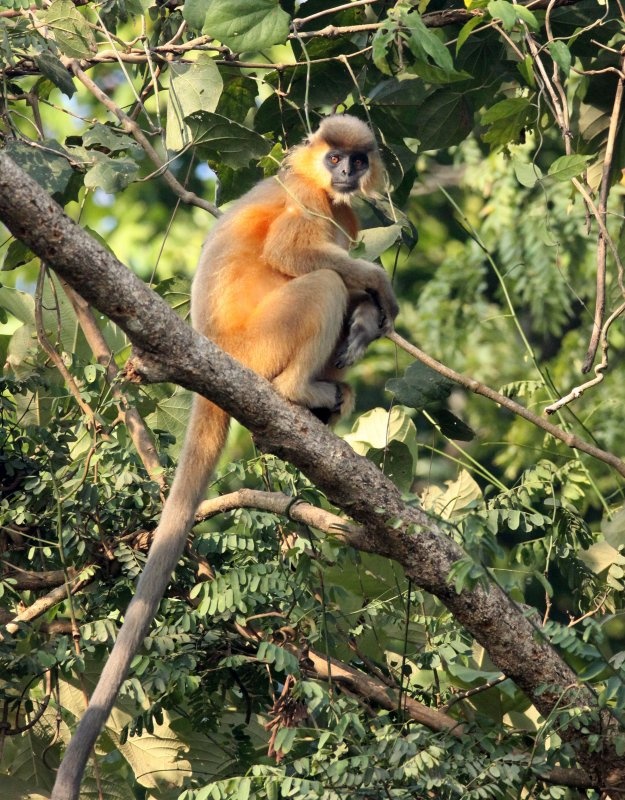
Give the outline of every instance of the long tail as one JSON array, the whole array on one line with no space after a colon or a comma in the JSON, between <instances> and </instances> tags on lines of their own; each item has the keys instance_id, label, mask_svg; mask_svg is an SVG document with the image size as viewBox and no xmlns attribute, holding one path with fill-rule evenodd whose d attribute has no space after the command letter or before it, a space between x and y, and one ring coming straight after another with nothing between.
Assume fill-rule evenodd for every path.
<instances>
[{"instance_id":1,"label":"long tail","mask_svg":"<svg viewBox=\"0 0 625 800\"><path fill-rule=\"evenodd\" d=\"M202 397L196 395L176 475L134 596L127 609L122 627L85 712L69 744L59 769L50 800L78 800L82 776L88 759L99 734L110 713L133 658L143 642L174 569L181 555L198 506L206 489L206 485L224 445L229 422L227 414Z\"/></svg>"}]
</instances>

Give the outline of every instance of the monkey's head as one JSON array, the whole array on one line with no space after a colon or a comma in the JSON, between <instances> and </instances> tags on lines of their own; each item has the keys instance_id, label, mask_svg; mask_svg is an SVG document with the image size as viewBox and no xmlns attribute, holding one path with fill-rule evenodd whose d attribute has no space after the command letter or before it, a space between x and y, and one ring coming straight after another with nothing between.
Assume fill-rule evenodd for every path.
<instances>
[{"instance_id":1,"label":"monkey's head","mask_svg":"<svg viewBox=\"0 0 625 800\"><path fill-rule=\"evenodd\" d=\"M355 117L344 115L333 115L324 119L316 132L310 136L304 144L294 149L287 159L287 165L293 171L312 181L317 188L322 189L336 202L349 202L351 196L358 191L367 195L382 187L384 170L373 134L367 125Z\"/></svg>"}]
</instances>

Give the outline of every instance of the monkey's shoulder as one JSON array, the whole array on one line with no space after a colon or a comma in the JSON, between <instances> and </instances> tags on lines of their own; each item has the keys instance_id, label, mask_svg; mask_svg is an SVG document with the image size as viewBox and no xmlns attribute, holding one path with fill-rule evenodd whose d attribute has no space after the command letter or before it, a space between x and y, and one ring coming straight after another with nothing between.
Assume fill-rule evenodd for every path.
<instances>
[{"instance_id":1,"label":"monkey's shoulder","mask_svg":"<svg viewBox=\"0 0 625 800\"><path fill-rule=\"evenodd\" d=\"M213 234L217 234L256 239L266 236L272 223L281 218L285 218L291 224L302 218L314 218L318 215L328 218L332 216L329 199L325 193L313 190L297 176L286 170L262 181L237 200L232 203L213 230Z\"/></svg>"}]
</instances>

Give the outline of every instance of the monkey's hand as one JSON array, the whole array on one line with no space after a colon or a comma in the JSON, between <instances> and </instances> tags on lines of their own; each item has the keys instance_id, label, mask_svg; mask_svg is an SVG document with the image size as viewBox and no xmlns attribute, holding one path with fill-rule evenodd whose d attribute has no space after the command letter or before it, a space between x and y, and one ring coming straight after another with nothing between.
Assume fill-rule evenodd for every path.
<instances>
[{"instance_id":1,"label":"monkey's hand","mask_svg":"<svg viewBox=\"0 0 625 800\"><path fill-rule=\"evenodd\" d=\"M366 290L380 311L379 323L380 335L384 335L390 332L393 328L393 322L399 311L399 307L389 278L383 268L377 265L372 265L373 267L370 274L372 279Z\"/></svg>"}]
</instances>

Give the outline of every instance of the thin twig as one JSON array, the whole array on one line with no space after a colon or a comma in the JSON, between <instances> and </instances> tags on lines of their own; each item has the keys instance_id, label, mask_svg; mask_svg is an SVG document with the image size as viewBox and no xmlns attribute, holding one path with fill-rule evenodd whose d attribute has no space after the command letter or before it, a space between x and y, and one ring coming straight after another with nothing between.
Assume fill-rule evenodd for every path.
<instances>
[{"instance_id":1,"label":"thin twig","mask_svg":"<svg viewBox=\"0 0 625 800\"><path fill-rule=\"evenodd\" d=\"M592 334L588 348L582 367L583 374L589 372L595 359L602 331L606 301L606 249L608 241L600 229L597 240L597 266L596 299ZM598 206L598 212L605 230L607 213L607 204L610 186L616 138L620 123L624 84L623 76L619 75L617 83L612 113L610 120L602 173ZM621 70L625 64L625 58L621 57Z\"/></svg>"},{"instance_id":2,"label":"thin twig","mask_svg":"<svg viewBox=\"0 0 625 800\"><path fill-rule=\"evenodd\" d=\"M564 431L516 402L474 379L466 377L437 361L403 338L394 331L387 336L391 341L411 355L437 372L467 389L475 393L488 398L515 414L527 420L544 431L573 449L583 452L611 466L621 475L625 478L625 463L615 455L599 448L587 442L576 435Z\"/></svg>"},{"instance_id":3,"label":"thin twig","mask_svg":"<svg viewBox=\"0 0 625 800\"><path fill-rule=\"evenodd\" d=\"M373 5L380 0L354 0L353 2L349 2L338 6L320 11L310 15L308 17L294 18L291 23L294 30L296 30L301 27L316 19L345 10L350 10L356 7L366 5Z\"/></svg>"},{"instance_id":4,"label":"thin twig","mask_svg":"<svg viewBox=\"0 0 625 800\"><path fill-rule=\"evenodd\" d=\"M571 392L554 403L545 408L545 413L549 414L553 414L561 408L582 396L586 390L602 382L608 367L608 349L609 345L607 336L609 329L613 322L625 312L625 303L622 303L610 316L604 324L600 334L598 342L601 346L602 356L601 362L594 367L595 377L571 390Z\"/></svg>"},{"instance_id":5,"label":"thin twig","mask_svg":"<svg viewBox=\"0 0 625 800\"><path fill-rule=\"evenodd\" d=\"M455 704L463 700L484 692L508 680L507 675L500 675L500 676L463 692L457 694L451 697L448 702L441 706L440 710L446 712Z\"/></svg>"},{"instance_id":6,"label":"thin twig","mask_svg":"<svg viewBox=\"0 0 625 800\"><path fill-rule=\"evenodd\" d=\"M117 404L120 416L126 427L150 478L159 484L162 491L165 487L165 481L163 470L153 438L136 408L131 405L121 389L117 379L119 374L113 355L88 303L64 281L60 282L74 310L79 323L87 341L98 363L106 368L105 376Z\"/></svg>"},{"instance_id":7,"label":"thin twig","mask_svg":"<svg viewBox=\"0 0 625 800\"><path fill-rule=\"evenodd\" d=\"M123 110L116 105L106 93L99 88L95 82L90 79L82 69L78 61L65 59L65 63L70 67L75 75L92 94L110 111L119 119L125 131L131 134L140 145L157 168L158 172L176 195L184 202L201 208L217 218L221 213L216 206L200 197L180 184L168 168L167 164L156 151L135 120L131 119Z\"/></svg>"},{"instance_id":8,"label":"thin twig","mask_svg":"<svg viewBox=\"0 0 625 800\"><path fill-rule=\"evenodd\" d=\"M84 570L72 580L71 583L61 585L36 600L29 606L14 616L11 621L2 627L11 635L15 634L19 629L21 623L30 622L46 613L50 609L62 602L66 601L68 592L75 594L95 579L99 571L94 570L90 577L85 577ZM4 641L4 637L0 631L0 641Z\"/></svg>"},{"instance_id":9,"label":"thin twig","mask_svg":"<svg viewBox=\"0 0 625 800\"><path fill-rule=\"evenodd\" d=\"M222 513L240 508L258 508L288 517L293 520L325 532L357 548L365 530L361 526L349 520L293 497L279 492L268 492L246 488L202 502L196 512L196 521L205 520Z\"/></svg>"},{"instance_id":10,"label":"thin twig","mask_svg":"<svg viewBox=\"0 0 625 800\"><path fill-rule=\"evenodd\" d=\"M92 408L85 402L75 381L59 354L48 338L43 321L42 305L43 299L43 290L46 268L42 264L38 278L35 297L35 322L37 337L41 346L61 375L67 387L91 426L96 426L96 415Z\"/></svg>"}]
</instances>

